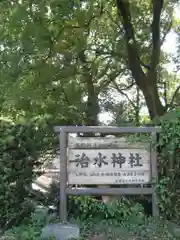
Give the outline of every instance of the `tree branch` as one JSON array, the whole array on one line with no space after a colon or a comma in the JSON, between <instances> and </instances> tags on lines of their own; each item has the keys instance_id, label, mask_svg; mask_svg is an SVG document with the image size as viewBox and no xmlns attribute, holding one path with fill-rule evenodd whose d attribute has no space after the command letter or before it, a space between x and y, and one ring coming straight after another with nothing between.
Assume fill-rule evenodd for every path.
<instances>
[{"instance_id":1,"label":"tree branch","mask_svg":"<svg viewBox=\"0 0 180 240\"><path fill-rule=\"evenodd\" d=\"M156 69L159 63L160 55L160 49L161 45L160 36L160 20L162 8L163 8L164 0L152 0L152 9L153 13L152 28L152 49L151 62L151 66L153 71L156 71Z\"/></svg>"},{"instance_id":2,"label":"tree branch","mask_svg":"<svg viewBox=\"0 0 180 240\"><path fill-rule=\"evenodd\" d=\"M101 50L97 49L92 51L95 51L97 55L108 55L114 57L118 57L118 58L120 57L118 52L112 51L113 50L105 51ZM141 57L137 56L138 61L139 59L140 65L149 70L150 70L150 66L149 65L144 63L140 58ZM127 57L124 53L122 57L127 58Z\"/></svg>"},{"instance_id":3,"label":"tree branch","mask_svg":"<svg viewBox=\"0 0 180 240\"><path fill-rule=\"evenodd\" d=\"M116 90L127 98L130 103L133 107L135 110L136 108L136 106L133 101L129 98L128 94L126 94L123 90L119 88L118 83L117 85L116 81L113 81L113 84Z\"/></svg>"},{"instance_id":4,"label":"tree branch","mask_svg":"<svg viewBox=\"0 0 180 240\"><path fill-rule=\"evenodd\" d=\"M128 57L129 67L131 71L133 76L136 80L137 84L142 86L142 84L145 84L143 80L142 82L142 79L144 76L145 75L141 67L140 60L139 62L139 57L136 40L135 41L135 36L133 27L132 22L130 8L129 0L116 0L118 11L119 16L122 20L123 27L125 32L125 37L127 48Z\"/></svg>"},{"instance_id":5,"label":"tree branch","mask_svg":"<svg viewBox=\"0 0 180 240\"><path fill-rule=\"evenodd\" d=\"M177 95L180 90L180 84L176 89L172 97L170 104L167 106L171 109L174 101Z\"/></svg>"},{"instance_id":6,"label":"tree branch","mask_svg":"<svg viewBox=\"0 0 180 240\"><path fill-rule=\"evenodd\" d=\"M166 38L166 37L170 31L172 26L172 18L171 20L164 35L161 40L160 45L161 46L162 46Z\"/></svg>"},{"instance_id":7,"label":"tree branch","mask_svg":"<svg viewBox=\"0 0 180 240\"><path fill-rule=\"evenodd\" d=\"M132 81L132 83L124 88L121 88L121 91L125 91L130 89L131 88L135 85L134 81Z\"/></svg>"},{"instance_id":8,"label":"tree branch","mask_svg":"<svg viewBox=\"0 0 180 240\"><path fill-rule=\"evenodd\" d=\"M101 89L103 86L104 88L110 84L110 83L114 83L116 78L123 75L125 73L122 71L115 71L110 74L111 75L106 74L106 75L109 79L109 81L106 81L102 87L101 85ZM125 91L131 88L135 85L135 83L132 78L132 82L127 86L123 88L121 88L121 91Z\"/></svg>"},{"instance_id":9,"label":"tree branch","mask_svg":"<svg viewBox=\"0 0 180 240\"><path fill-rule=\"evenodd\" d=\"M119 54L117 52L110 50L105 50L105 51L102 49L96 49L92 51L95 51L96 55L100 55L98 56L103 55L108 55L114 57L118 57L119 59Z\"/></svg>"},{"instance_id":10,"label":"tree branch","mask_svg":"<svg viewBox=\"0 0 180 240\"><path fill-rule=\"evenodd\" d=\"M122 71L118 71L118 73L116 70L114 73L113 71L110 75L106 74L106 75L108 78L108 80L103 83L100 87L99 91L103 88L104 89L105 88L112 82L120 75L122 74Z\"/></svg>"},{"instance_id":11,"label":"tree branch","mask_svg":"<svg viewBox=\"0 0 180 240\"><path fill-rule=\"evenodd\" d=\"M107 15L108 13L109 18L118 28L121 34L123 34L123 30L118 23L118 22L115 21L112 16L109 12L109 11L106 10Z\"/></svg>"},{"instance_id":12,"label":"tree branch","mask_svg":"<svg viewBox=\"0 0 180 240\"><path fill-rule=\"evenodd\" d=\"M140 57L137 58L139 59L141 66L142 66L148 70L150 70L151 67L147 64L144 63L140 58Z\"/></svg>"}]
</instances>

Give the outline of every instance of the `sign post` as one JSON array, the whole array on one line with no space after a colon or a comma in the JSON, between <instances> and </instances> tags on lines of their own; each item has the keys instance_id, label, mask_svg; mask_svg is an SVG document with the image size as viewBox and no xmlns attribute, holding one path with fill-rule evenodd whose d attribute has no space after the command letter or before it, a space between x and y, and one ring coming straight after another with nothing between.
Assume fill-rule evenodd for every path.
<instances>
[{"instance_id":1,"label":"sign post","mask_svg":"<svg viewBox=\"0 0 180 240\"><path fill-rule=\"evenodd\" d=\"M152 210L153 216L157 216L159 214L155 190L155 186L157 178L157 168L156 151L153 144L156 142L156 136L161 130L160 128L152 127L98 127L82 127L65 126L61 127L55 127L55 132L59 133L60 143L60 215L61 221L67 221L67 194L76 195L139 195L143 194L152 196ZM67 137L69 133L91 133L107 133L111 134L116 133L149 133L152 135L152 139L151 143L146 143L142 144L138 143L132 144L121 138L84 137ZM90 188L88 185L112 185L116 186L123 185L123 187ZM71 185L82 185L88 187L71 187Z\"/></svg>"}]
</instances>

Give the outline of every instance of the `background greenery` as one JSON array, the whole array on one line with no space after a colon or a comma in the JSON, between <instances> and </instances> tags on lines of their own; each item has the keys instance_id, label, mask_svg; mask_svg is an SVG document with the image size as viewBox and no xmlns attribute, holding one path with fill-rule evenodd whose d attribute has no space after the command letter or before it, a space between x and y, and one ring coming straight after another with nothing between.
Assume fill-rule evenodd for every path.
<instances>
[{"instance_id":1,"label":"background greenery","mask_svg":"<svg viewBox=\"0 0 180 240\"><path fill-rule=\"evenodd\" d=\"M37 203L47 206L52 203L59 208L58 195L59 189L53 185L47 196L31 189L31 182L38 176L33 172L45 163L47 153L53 154L58 149L58 140L53 132L53 126L58 125L100 125L105 124L121 126L145 126L150 125L162 127L162 132L158 137L157 147L158 151L158 166L159 180L157 184L157 189L161 216L164 220L155 220L146 216L150 211L149 199L124 199L107 206L98 199L90 198L69 198L69 219L79 221L84 233L90 229L96 232L94 228L96 223L101 220L105 226L113 224L120 225L130 233L135 234L141 239L152 239L152 232L160 239L171 239L166 230L166 225L164 221L170 220L178 223L180 219L180 179L180 86L179 63L180 43L180 21L177 13L179 0L118 0L114 1L96 0L60 0L22 0L1 0L0 5L0 112L1 116L0 124L0 228L3 235L6 231L15 239L35 240L40 233L40 229L45 222L40 224L30 216L34 213ZM175 51L171 53L164 48L166 41L170 36L176 38ZM109 122L101 122L102 112L111 117ZM144 136L136 135L134 139L138 141L144 141ZM130 220L133 215L135 219L131 226ZM169 47L174 43L169 42Z\"/></svg>"}]
</instances>

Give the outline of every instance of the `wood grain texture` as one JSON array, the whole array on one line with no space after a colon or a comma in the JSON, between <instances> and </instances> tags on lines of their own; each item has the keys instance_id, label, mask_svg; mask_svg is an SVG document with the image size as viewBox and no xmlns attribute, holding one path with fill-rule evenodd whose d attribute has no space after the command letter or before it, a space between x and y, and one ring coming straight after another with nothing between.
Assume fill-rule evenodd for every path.
<instances>
[{"instance_id":1,"label":"wood grain texture","mask_svg":"<svg viewBox=\"0 0 180 240\"><path fill-rule=\"evenodd\" d=\"M156 133L152 133L152 139L151 156L151 166L152 182L152 187L154 191L153 190L152 199L152 213L154 217L159 216L159 212L158 201L156 191L156 184L158 175L157 166L157 154L156 147L157 135Z\"/></svg>"},{"instance_id":2,"label":"wood grain texture","mask_svg":"<svg viewBox=\"0 0 180 240\"><path fill-rule=\"evenodd\" d=\"M91 195L106 195L110 196L123 195L140 195L142 194L147 195L151 195L153 191L152 188L67 188L66 191L67 194L74 195L82 195L86 196Z\"/></svg>"},{"instance_id":3,"label":"wood grain texture","mask_svg":"<svg viewBox=\"0 0 180 240\"><path fill-rule=\"evenodd\" d=\"M146 133L157 132L161 132L161 128L159 127L125 127L107 126L55 126L54 129L54 131L58 133L62 130L68 133L112 133Z\"/></svg>"},{"instance_id":4,"label":"wood grain texture","mask_svg":"<svg viewBox=\"0 0 180 240\"><path fill-rule=\"evenodd\" d=\"M67 145L66 147L67 135L65 131L64 133L63 129L60 133L59 139L60 141L60 212L59 210L60 215L60 219L63 223L63 221L67 221L67 196L66 192L67 182Z\"/></svg>"},{"instance_id":5,"label":"wood grain texture","mask_svg":"<svg viewBox=\"0 0 180 240\"><path fill-rule=\"evenodd\" d=\"M138 143L132 143L128 142L125 138L115 138L109 137L111 138L105 137L106 138L98 137L75 137L69 136L68 141L68 148L79 149L115 149L126 148L145 149L150 149L150 145L148 142Z\"/></svg>"},{"instance_id":6,"label":"wood grain texture","mask_svg":"<svg viewBox=\"0 0 180 240\"><path fill-rule=\"evenodd\" d=\"M79 184L86 185L95 184L99 185L116 184L116 185L123 184L142 184L149 183L150 179L150 154L147 150L139 149L68 149L68 165L67 163L68 170L68 184ZM137 154L139 154L139 163L137 160Z\"/></svg>"}]
</instances>

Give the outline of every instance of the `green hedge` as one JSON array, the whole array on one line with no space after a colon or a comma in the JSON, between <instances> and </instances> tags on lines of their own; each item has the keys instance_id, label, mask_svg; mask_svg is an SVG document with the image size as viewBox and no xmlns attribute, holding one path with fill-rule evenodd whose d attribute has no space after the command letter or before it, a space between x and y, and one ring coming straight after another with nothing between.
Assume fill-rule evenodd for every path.
<instances>
[{"instance_id":1,"label":"green hedge","mask_svg":"<svg viewBox=\"0 0 180 240\"><path fill-rule=\"evenodd\" d=\"M83 221L91 220L95 219L99 219L99 221L106 220L118 221L119 222L123 221L134 214L138 214L140 218L144 213L144 211L143 206L139 204L127 199L122 197L122 198L117 201L116 201L111 204L106 204L100 200L99 199L88 196L68 196L68 219L74 218ZM54 205L56 208L58 212L59 209L60 202L59 193L59 183L55 182L53 183L52 183L50 188L46 196L46 201L42 203L47 206Z\"/></svg>"},{"instance_id":2,"label":"green hedge","mask_svg":"<svg viewBox=\"0 0 180 240\"><path fill-rule=\"evenodd\" d=\"M29 194L27 188L31 183L34 176L33 171L34 166L37 166L41 163L37 160L43 150L45 146L43 140L43 133L42 129L38 127L39 122L35 121L28 121L18 124L16 124L11 121L0 119L0 229L7 228L18 223L30 213L32 209L31 209L28 198Z\"/></svg>"}]
</instances>

